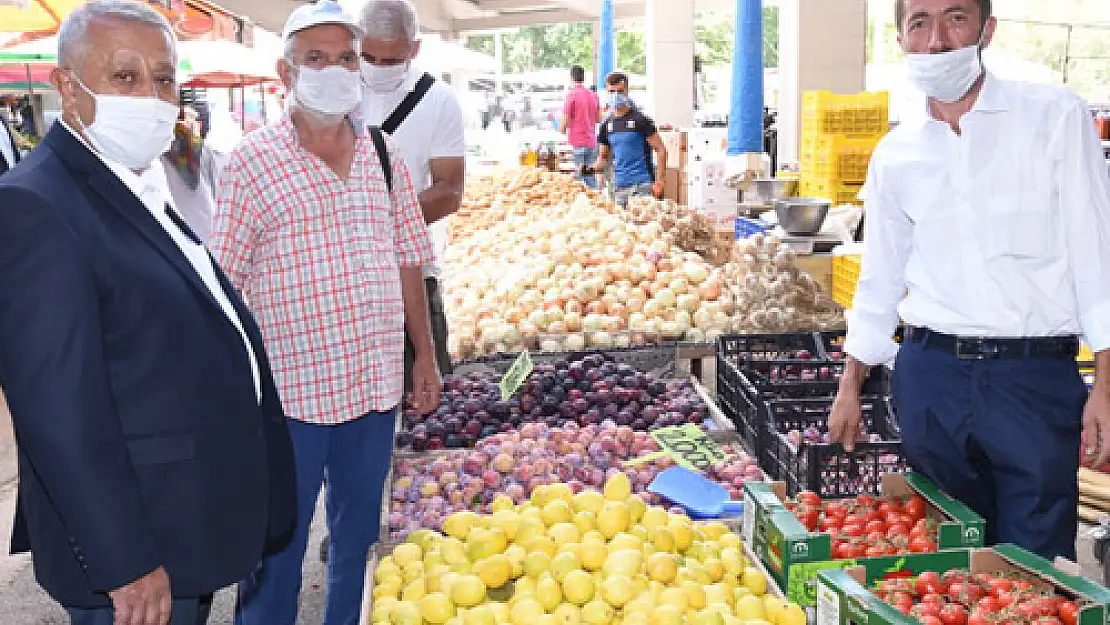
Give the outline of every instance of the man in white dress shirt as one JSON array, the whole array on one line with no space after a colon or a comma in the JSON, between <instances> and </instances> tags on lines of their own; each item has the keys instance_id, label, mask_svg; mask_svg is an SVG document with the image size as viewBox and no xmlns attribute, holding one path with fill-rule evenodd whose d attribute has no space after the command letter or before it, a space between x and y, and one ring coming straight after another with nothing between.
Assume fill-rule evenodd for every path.
<instances>
[{"instance_id":1,"label":"man in white dress shirt","mask_svg":"<svg viewBox=\"0 0 1110 625\"><path fill-rule=\"evenodd\" d=\"M129 0L95 0L73 9L58 32L58 67L50 74L64 110L60 120L21 166L0 177L0 381L10 406L19 460L19 494L11 549L32 552L37 582L66 609L72 625L201 625L207 621L213 592L248 575L266 552L281 549L292 533L296 510L292 446L259 328L234 289L173 206L158 158L169 144L177 114L176 40L170 24L156 10Z\"/></svg>"},{"instance_id":2,"label":"man in white dress shirt","mask_svg":"<svg viewBox=\"0 0 1110 625\"><path fill-rule=\"evenodd\" d=\"M868 219L863 264L845 346L850 357L829 425L834 438L851 447L859 431L859 389L868 367L894 362L894 394L908 462L986 518L989 542L1013 542L1047 557L1075 557L1077 490L1075 477L1081 449L1100 462L1110 457L1110 308L1110 191L1101 148L1086 104L1067 88L1001 80L983 68L980 49L990 44L996 25L989 0L899 0L896 4L899 33L912 79L927 97L927 116L894 129L876 148L863 192ZM1089 396L1074 361L1082 334L1097 354L1096 383ZM901 349L892 341L900 315L907 328Z\"/></svg>"}]
</instances>

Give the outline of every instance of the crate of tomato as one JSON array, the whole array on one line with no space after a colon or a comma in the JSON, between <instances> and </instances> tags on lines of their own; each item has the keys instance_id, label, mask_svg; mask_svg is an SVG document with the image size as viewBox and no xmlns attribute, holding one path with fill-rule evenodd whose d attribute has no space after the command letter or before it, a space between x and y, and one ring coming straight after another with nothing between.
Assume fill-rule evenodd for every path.
<instances>
[{"instance_id":1,"label":"crate of tomato","mask_svg":"<svg viewBox=\"0 0 1110 625\"><path fill-rule=\"evenodd\" d=\"M982 547L985 533L983 519L961 503L944 494L926 477L913 473L884 475L880 496L866 494L844 499L823 499L810 490L788 499L784 482L745 483L743 533L757 555L791 600L805 606L816 604L816 579L818 571L861 565L891 568L908 554Z\"/></svg>"},{"instance_id":2,"label":"crate of tomato","mask_svg":"<svg viewBox=\"0 0 1110 625\"><path fill-rule=\"evenodd\" d=\"M764 402L764 412L768 415L762 455L758 459L770 477L786 482L788 494L793 495L805 490L811 490L823 497L841 497L864 493L878 493L884 475L905 471L906 465L899 438L892 424L889 405L886 399L872 397L861 399L861 438L852 451L847 451L841 444L830 441L828 422L834 400L830 398L818 399L777 399Z\"/></svg>"},{"instance_id":3,"label":"crate of tomato","mask_svg":"<svg viewBox=\"0 0 1110 625\"><path fill-rule=\"evenodd\" d=\"M892 573L874 565L824 571L819 574L817 594L817 622L821 625L847 625L858 623L873 625L1105 625L1109 617L1110 591L1080 575L1067 572L1044 559L1014 545L1000 545L993 548L907 556L898 571Z\"/></svg>"}]
</instances>

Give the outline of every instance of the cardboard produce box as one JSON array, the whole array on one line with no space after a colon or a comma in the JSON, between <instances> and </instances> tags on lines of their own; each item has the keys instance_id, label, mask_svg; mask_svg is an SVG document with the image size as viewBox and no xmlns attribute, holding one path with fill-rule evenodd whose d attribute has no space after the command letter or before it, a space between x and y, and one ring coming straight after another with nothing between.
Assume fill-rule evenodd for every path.
<instances>
[{"instance_id":1,"label":"cardboard produce box","mask_svg":"<svg viewBox=\"0 0 1110 625\"><path fill-rule=\"evenodd\" d=\"M1078 575L1074 575L1059 569L1050 562L1015 545L1000 545L992 548L906 556L906 568L915 574L927 571L942 573L952 569L969 569L973 573L1001 573L1018 574L1030 578L1038 589L1051 590L1075 600L1079 605L1076 625L1105 625L1109 616L1110 590ZM867 586L884 578L869 567L854 567L849 569L823 571L818 576L817 625L849 625L859 623L871 625L918 625L920 621L899 611L868 590Z\"/></svg>"},{"instance_id":2,"label":"cardboard produce box","mask_svg":"<svg viewBox=\"0 0 1110 625\"><path fill-rule=\"evenodd\" d=\"M678 204L681 196L681 174L677 169L669 168L664 172L664 198L672 200Z\"/></svg>"},{"instance_id":3,"label":"cardboard produce box","mask_svg":"<svg viewBox=\"0 0 1110 625\"><path fill-rule=\"evenodd\" d=\"M660 131L659 133L663 143L667 151L667 170L672 169L678 171L684 171L686 167L688 150L688 135L686 131Z\"/></svg>"},{"instance_id":4,"label":"cardboard produce box","mask_svg":"<svg viewBox=\"0 0 1110 625\"><path fill-rule=\"evenodd\" d=\"M862 565L870 572L896 571L901 569L906 556L886 556L870 558L836 559L832 553L832 539L828 533L809 531L784 505L786 488L784 483L748 482L744 488L744 521L743 536L790 599L803 606L814 606L817 600L816 583L818 571L830 569L840 569ZM985 531L984 520L966 506L940 491L931 481L917 473L883 475L881 494L886 497L918 494L926 501L926 518L937 522L937 546L942 551L984 546Z\"/></svg>"}]
</instances>

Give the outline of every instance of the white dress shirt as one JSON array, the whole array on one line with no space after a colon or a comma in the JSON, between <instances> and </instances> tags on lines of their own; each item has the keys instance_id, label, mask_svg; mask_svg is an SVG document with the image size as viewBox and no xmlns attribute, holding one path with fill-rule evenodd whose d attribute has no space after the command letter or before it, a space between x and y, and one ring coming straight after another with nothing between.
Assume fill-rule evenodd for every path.
<instances>
[{"instance_id":1,"label":"white dress shirt","mask_svg":"<svg viewBox=\"0 0 1110 625\"><path fill-rule=\"evenodd\" d=\"M958 336L1002 338L1084 335L1094 352L1110 348L1110 179L1089 108L1079 96L1060 86L1004 81L988 74L976 104L960 121L961 135L931 117L900 125L881 141L872 158L867 181L861 193L867 217L862 269L849 320L845 351L868 365L891 363L898 349L891 338L900 317L908 324Z\"/></svg>"},{"instance_id":2,"label":"white dress shirt","mask_svg":"<svg viewBox=\"0 0 1110 625\"><path fill-rule=\"evenodd\" d=\"M14 168L16 163L13 148L13 141L11 133L15 130L10 130L7 124L0 120L0 158L6 162L9 168Z\"/></svg>"},{"instance_id":3,"label":"white dress shirt","mask_svg":"<svg viewBox=\"0 0 1110 625\"><path fill-rule=\"evenodd\" d=\"M204 247L193 242L170 218L166 212L166 204L174 206L168 190L166 176L160 159L156 159L148 169L138 175L119 164L107 159L91 146L63 120L58 119L60 123L107 166L143 204L183 253L221 307L224 313L239 332L249 360L257 401L261 402L261 386L259 366L250 342L240 319L217 277L212 259Z\"/></svg>"},{"instance_id":4,"label":"white dress shirt","mask_svg":"<svg viewBox=\"0 0 1110 625\"><path fill-rule=\"evenodd\" d=\"M430 160L442 158L464 158L466 154L462 109L449 84L437 79L414 110L392 136L399 147L409 168L414 189L418 195L431 186ZM396 91L388 93L376 93L364 87L361 122L380 127L414 88L424 72L413 66L404 82ZM439 278L442 273L442 264L448 238L446 218L428 225L436 261L422 270L425 277Z\"/></svg>"}]
</instances>

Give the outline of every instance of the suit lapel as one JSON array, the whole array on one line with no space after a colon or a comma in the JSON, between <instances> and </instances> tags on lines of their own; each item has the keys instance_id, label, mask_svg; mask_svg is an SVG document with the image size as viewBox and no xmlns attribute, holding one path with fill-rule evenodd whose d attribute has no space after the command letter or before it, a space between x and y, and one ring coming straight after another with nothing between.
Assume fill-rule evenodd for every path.
<instances>
[{"instance_id":1,"label":"suit lapel","mask_svg":"<svg viewBox=\"0 0 1110 625\"><path fill-rule=\"evenodd\" d=\"M212 262L217 278L233 307L248 338L254 356L258 365L264 406L270 401L277 399L277 389L269 383L273 379L271 367L265 348L264 337L252 313L246 304L240 297L237 290L227 277L213 257Z\"/></svg>"},{"instance_id":2,"label":"suit lapel","mask_svg":"<svg viewBox=\"0 0 1110 625\"><path fill-rule=\"evenodd\" d=\"M166 260L173 267L184 276L202 298L220 310L221 316L230 325L219 304L186 256L138 197L94 154L77 140L69 131L58 123L50 131L43 142L75 171L87 176L89 187L110 207L126 219Z\"/></svg>"}]
</instances>

